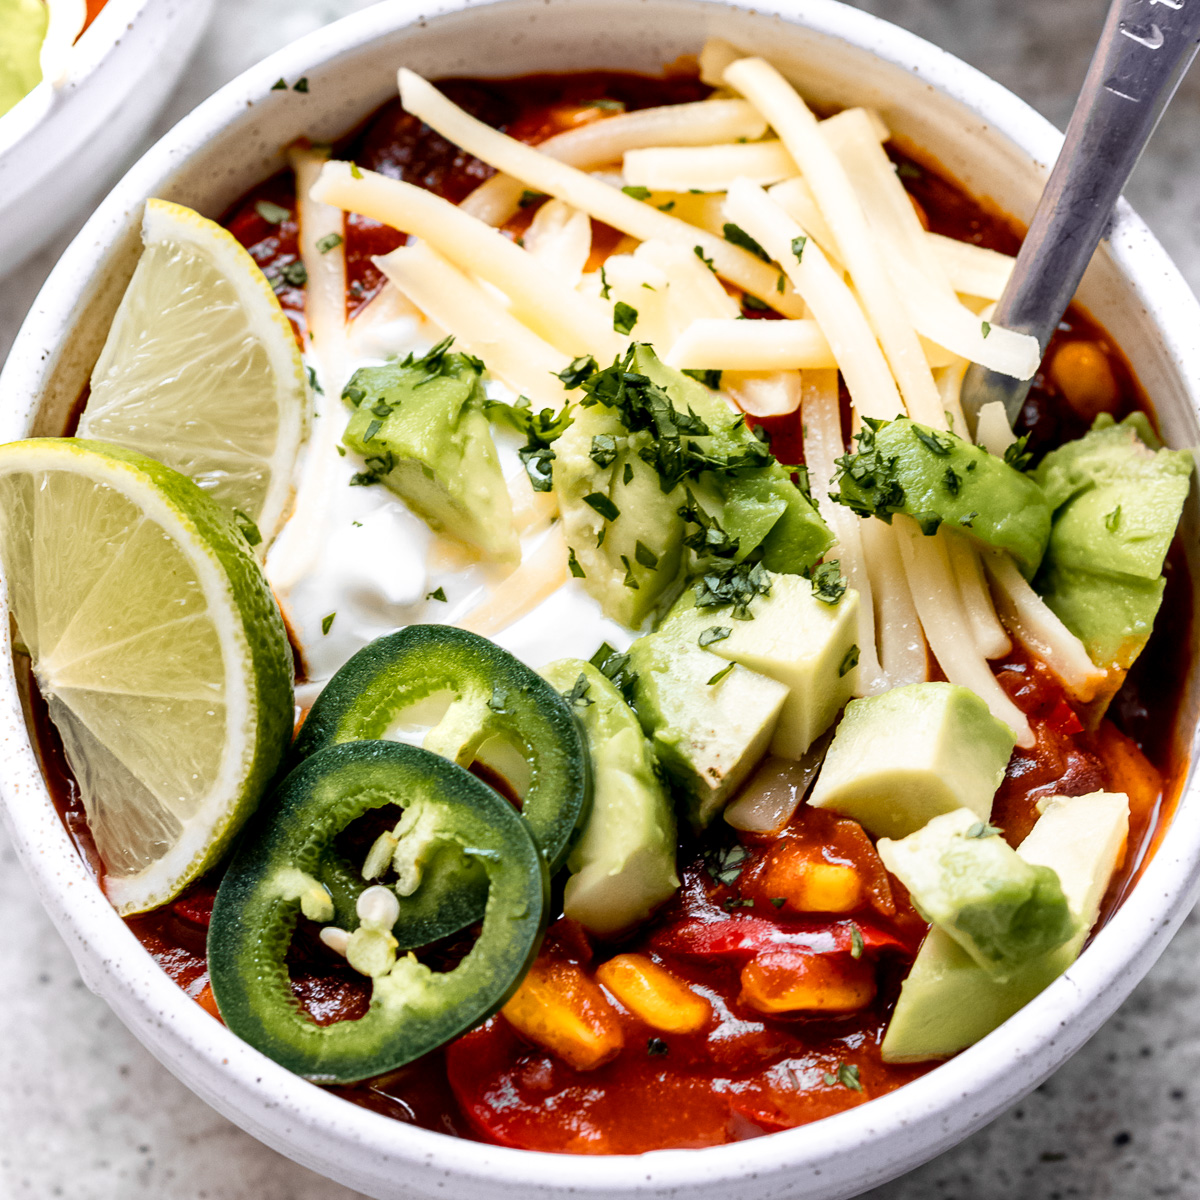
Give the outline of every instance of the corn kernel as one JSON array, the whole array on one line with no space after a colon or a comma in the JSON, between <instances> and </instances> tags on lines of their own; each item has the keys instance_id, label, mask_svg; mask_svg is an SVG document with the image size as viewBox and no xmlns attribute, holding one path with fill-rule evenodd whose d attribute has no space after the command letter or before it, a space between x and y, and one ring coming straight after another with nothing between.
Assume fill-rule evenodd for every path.
<instances>
[{"instance_id":1,"label":"corn kernel","mask_svg":"<svg viewBox=\"0 0 1200 1200\"><path fill-rule=\"evenodd\" d=\"M1106 355L1096 343L1084 340L1075 340L1062 345L1055 353L1050 366L1050 375L1074 410L1089 421L1101 413L1114 411L1120 399L1120 389Z\"/></svg>"},{"instance_id":2,"label":"corn kernel","mask_svg":"<svg viewBox=\"0 0 1200 1200\"><path fill-rule=\"evenodd\" d=\"M841 913L854 911L864 903L864 887L861 877L854 867L844 864L830 863L813 856L798 846L793 852L777 852L771 859L763 884L772 897L783 897L794 911Z\"/></svg>"},{"instance_id":3,"label":"corn kernel","mask_svg":"<svg viewBox=\"0 0 1200 1200\"><path fill-rule=\"evenodd\" d=\"M596 972L597 981L609 990L627 1010L651 1027L662 1032L684 1034L697 1032L707 1024L711 1016L711 1004L678 978L646 956L638 954L621 954L601 965Z\"/></svg>"},{"instance_id":4,"label":"corn kernel","mask_svg":"<svg viewBox=\"0 0 1200 1200\"><path fill-rule=\"evenodd\" d=\"M874 970L870 963L826 955L765 951L750 961L741 972L742 991L739 1000L755 1009L768 1014L797 1012L838 1014L857 1011L872 1001L876 991Z\"/></svg>"},{"instance_id":5,"label":"corn kernel","mask_svg":"<svg viewBox=\"0 0 1200 1200\"><path fill-rule=\"evenodd\" d=\"M612 1059L623 1047L623 1034L617 1014L595 982L574 962L539 957L515 993L501 1010L504 1016L522 1035L555 1055L577 1070L593 1069Z\"/></svg>"}]
</instances>

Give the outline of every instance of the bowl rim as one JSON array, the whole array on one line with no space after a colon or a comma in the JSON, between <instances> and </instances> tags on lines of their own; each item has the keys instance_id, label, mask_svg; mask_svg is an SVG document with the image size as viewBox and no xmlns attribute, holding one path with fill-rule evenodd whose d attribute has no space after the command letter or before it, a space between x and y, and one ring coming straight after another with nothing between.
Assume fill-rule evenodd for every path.
<instances>
[{"instance_id":1,"label":"bowl rim","mask_svg":"<svg viewBox=\"0 0 1200 1200\"><path fill-rule=\"evenodd\" d=\"M69 102L72 95L81 88L118 46L127 32L146 10L159 4L162 0L106 0L104 7L76 40L70 49L67 71L61 80L53 85L42 79L10 109L0 116L0 156L7 154L44 124L56 107Z\"/></svg>"},{"instance_id":2,"label":"bowl rim","mask_svg":"<svg viewBox=\"0 0 1200 1200\"><path fill-rule=\"evenodd\" d=\"M829 1118L747 1143L592 1159L585 1174L573 1171L574 1156L505 1148L420 1129L350 1104L281 1069L209 1017L152 960L108 903L76 851L51 804L28 739L12 673L6 667L0 691L0 795L15 843L48 912L67 940L86 980L168 1067L185 1076L193 1090L227 1112L221 1096L241 1095L240 1118L258 1135L305 1161L299 1140L442 1170L462 1179L519 1187L568 1187L581 1193L648 1191L805 1170L816 1176L835 1174L834 1162L874 1141L897 1146L929 1122L941 1128L921 1159L966 1135L1043 1079L1095 1029L1078 1020L1085 1009L1107 1017L1161 952L1200 889L1200 806L1194 774L1198 736L1192 730L1187 775L1167 833L1136 886L1078 961L1058 980L981 1042L899 1089ZM184 157L210 147L278 77L291 78L387 35L449 15L522 0L443 0L421 12L405 0L384 0L287 45L244 72L183 119L140 159L106 198L55 267L25 320L0 379L0 440L25 436L52 359L88 298L82 292L127 222L127 213ZM911 73L983 119L1043 167L1053 161L1063 138L1049 122L998 82L915 35L836 0L655 0L665 6L739 11L783 20L851 44ZM1135 296L1146 307L1198 413L1200 303L1141 220L1123 200L1115 212L1107 250ZM292 1121L287 1135L274 1131L269 1109L285 1109ZM914 1165L919 1158L900 1154L878 1180ZM0 652L11 658L7 621L0 621ZM116 11L153 0L110 0ZM220 1084L206 1084L193 1077L200 1066ZM574 0L545 0L562 8Z\"/></svg>"}]
</instances>

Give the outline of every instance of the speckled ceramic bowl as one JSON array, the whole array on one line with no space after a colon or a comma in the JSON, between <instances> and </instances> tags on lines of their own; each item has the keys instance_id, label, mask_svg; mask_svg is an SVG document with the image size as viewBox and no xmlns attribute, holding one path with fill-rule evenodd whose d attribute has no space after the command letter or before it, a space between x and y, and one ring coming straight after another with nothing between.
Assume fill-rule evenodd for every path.
<instances>
[{"instance_id":1,"label":"speckled ceramic bowl","mask_svg":"<svg viewBox=\"0 0 1200 1200\"><path fill-rule=\"evenodd\" d=\"M42 290L0 379L0 440L61 431L65 415L89 373L138 252L137 228L144 198L164 195L216 216L245 189L282 166L281 147L301 133L320 139L339 135L394 93L396 68L403 63L431 77L605 67L655 70L715 34L775 59L818 101L877 106L892 128L933 154L968 189L1027 219L1060 136L1026 104L965 64L891 25L829 0L779 0L761 5L682 0L457 0L422 10L418 0L396 0L354 15L283 50L230 84L176 127L129 172L73 243ZM295 1160L377 1198L453 1196L458 1200L687 1195L689 1200L848 1196L913 1167L976 1129L1042 1080L1093 1033L1153 963L1194 900L1200 861L1200 796L1190 787L1158 852L1124 905L1065 976L980 1044L896 1092L813 1125L726 1147L587 1160L495 1148L413 1128L357 1108L287 1073L230 1034L170 982L109 907L78 857L53 810L31 748L10 670L0 680L0 781L8 819L26 869L88 983L167 1067L230 1119ZM1121 345L1156 404L1166 438L1175 446L1199 443L1200 309L1181 277L1135 215L1124 205L1083 286L1082 300ZM1191 748L1199 706L1194 678L1182 709L1180 737ZM276 78L311 80L308 94L269 90ZM1184 520L1187 544L1196 547L1197 506L1193 497ZM4 661L8 662L7 621L0 621Z\"/></svg>"},{"instance_id":2,"label":"speckled ceramic bowl","mask_svg":"<svg viewBox=\"0 0 1200 1200\"><path fill-rule=\"evenodd\" d=\"M91 208L113 180L164 105L208 21L214 0L110 0L69 52L64 79L53 84L45 80L0 118L0 276L13 268Z\"/></svg>"}]
</instances>

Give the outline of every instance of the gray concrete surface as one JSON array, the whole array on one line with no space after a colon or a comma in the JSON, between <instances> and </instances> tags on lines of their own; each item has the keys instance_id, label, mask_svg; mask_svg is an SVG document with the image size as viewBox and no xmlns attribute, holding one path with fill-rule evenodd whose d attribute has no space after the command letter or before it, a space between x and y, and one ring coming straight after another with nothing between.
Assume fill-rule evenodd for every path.
<instances>
[{"instance_id":1,"label":"gray concrete surface","mask_svg":"<svg viewBox=\"0 0 1200 1200\"><path fill-rule=\"evenodd\" d=\"M79 980L67 952L25 885L13 852L0 836L0 1199L20 1200L353 1200L353 1194L283 1159L219 1117L162 1069ZM872 1200L1139 1200L1151 1197L1200 1198L1200 924L1194 913L1154 970L1106 1027L1046 1085L993 1124L923 1168L870 1194ZM933 40L998 78L1060 125L1065 123L1103 17L1102 0L867 0L862 6ZM1200 77L1200 70L1186 81L1128 192L1194 286L1200 286ZM221 83L274 48L346 12L366 6L356 0L221 0L213 27L159 127L163 131ZM0 352L1 356L66 239L0 285Z\"/></svg>"}]
</instances>

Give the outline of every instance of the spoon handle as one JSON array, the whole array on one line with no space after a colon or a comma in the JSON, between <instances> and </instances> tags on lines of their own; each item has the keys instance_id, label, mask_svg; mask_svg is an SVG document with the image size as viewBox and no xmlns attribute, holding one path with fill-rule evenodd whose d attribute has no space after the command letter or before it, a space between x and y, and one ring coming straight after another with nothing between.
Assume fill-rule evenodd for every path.
<instances>
[{"instance_id":1,"label":"spoon handle","mask_svg":"<svg viewBox=\"0 0 1200 1200\"><path fill-rule=\"evenodd\" d=\"M1036 336L1043 354L1110 220L1111 211L1154 128L1197 51L1200 40L1200 0L1113 0L1060 152L1019 253L1012 275L991 319L998 325ZM973 364L963 381L962 404L972 430L981 405L996 400L1003 402L1011 423L1018 417L1031 381L1020 381Z\"/></svg>"}]
</instances>

